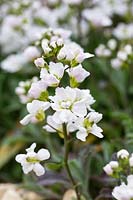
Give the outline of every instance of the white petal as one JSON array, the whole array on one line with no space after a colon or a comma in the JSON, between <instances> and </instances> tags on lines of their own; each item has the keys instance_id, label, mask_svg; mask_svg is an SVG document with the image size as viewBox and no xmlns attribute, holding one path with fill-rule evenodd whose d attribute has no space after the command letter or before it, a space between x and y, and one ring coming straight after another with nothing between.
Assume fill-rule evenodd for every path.
<instances>
[{"instance_id":1,"label":"white petal","mask_svg":"<svg viewBox=\"0 0 133 200\"><path fill-rule=\"evenodd\" d=\"M64 73L64 67L62 63L56 63L50 62L49 67L49 69L50 73L57 76L57 78L62 78L62 77Z\"/></svg>"},{"instance_id":2,"label":"white petal","mask_svg":"<svg viewBox=\"0 0 133 200\"><path fill-rule=\"evenodd\" d=\"M25 154L20 154L16 156L15 159L18 163L21 163L25 160L26 156Z\"/></svg>"},{"instance_id":3,"label":"white petal","mask_svg":"<svg viewBox=\"0 0 133 200\"><path fill-rule=\"evenodd\" d=\"M96 123L98 123L102 118L102 114L101 114L97 112L90 112L87 116L88 119L89 117L89 121Z\"/></svg>"},{"instance_id":4,"label":"white petal","mask_svg":"<svg viewBox=\"0 0 133 200\"><path fill-rule=\"evenodd\" d=\"M45 76L48 75L48 71L44 68L42 68L40 72L40 78L45 80Z\"/></svg>"},{"instance_id":5,"label":"white petal","mask_svg":"<svg viewBox=\"0 0 133 200\"><path fill-rule=\"evenodd\" d=\"M45 173L45 169L44 168L40 163L36 163L33 168L33 171L37 174L35 175L40 176L44 174Z\"/></svg>"},{"instance_id":6,"label":"white petal","mask_svg":"<svg viewBox=\"0 0 133 200\"><path fill-rule=\"evenodd\" d=\"M86 138L88 134L87 133L84 129L84 131L82 131L81 130L77 132L76 135L77 139L78 139L84 142L85 140L86 142Z\"/></svg>"},{"instance_id":7,"label":"white petal","mask_svg":"<svg viewBox=\"0 0 133 200\"><path fill-rule=\"evenodd\" d=\"M100 138L103 138L103 134L100 133L104 131L103 130L95 124L94 124L91 129L90 132L91 133L96 136Z\"/></svg>"},{"instance_id":8,"label":"white petal","mask_svg":"<svg viewBox=\"0 0 133 200\"><path fill-rule=\"evenodd\" d=\"M43 126L43 130L44 129L48 132L55 133L57 131L48 125L44 125L46 126Z\"/></svg>"},{"instance_id":9,"label":"white petal","mask_svg":"<svg viewBox=\"0 0 133 200\"><path fill-rule=\"evenodd\" d=\"M32 117L32 115L30 114L26 115L20 122L22 125L26 125L31 121Z\"/></svg>"},{"instance_id":10,"label":"white petal","mask_svg":"<svg viewBox=\"0 0 133 200\"><path fill-rule=\"evenodd\" d=\"M46 160L50 158L50 152L46 149L40 149L37 154L38 159L41 161Z\"/></svg>"},{"instance_id":11,"label":"white petal","mask_svg":"<svg viewBox=\"0 0 133 200\"><path fill-rule=\"evenodd\" d=\"M36 143L33 143L30 147L25 150L28 152L34 152L34 151L36 147Z\"/></svg>"},{"instance_id":12,"label":"white petal","mask_svg":"<svg viewBox=\"0 0 133 200\"><path fill-rule=\"evenodd\" d=\"M82 65L78 65L77 67L71 68L68 72L68 73L70 77L74 77L77 81L77 82L81 82L87 77L91 74L88 72L84 69L83 69Z\"/></svg>"},{"instance_id":13,"label":"white petal","mask_svg":"<svg viewBox=\"0 0 133 200\"><path fill-rule=\"evenodd\" d=\"M33 168L34 165L29 163L26 163L22 165L23 172L26 174L27 174L34 169Z\"/></svg>"},{"instance_id":14,"label":"white petal","mask_svg":"<svg viewBox=\"0 0 133 200\"><path fill-rule=\"evenodd\" d=\"M32 102L27 104L27 109L30 114L31 112L33 116L34 115L38 112L38 110L42 109L43 110L47 110L49 108L50 104L49 102L45 102L37 100L33 100Z\"/></svg>"},{"instance_id":15,"label":"white petal","mask_svg":"<svg viewBox=\"0 0 133 200\"><path fill-rule=\"evenodd\" d=\"M77 102L75 103L74 104L72 110L77 116L84 116L88 113L87 112L86 106L84 102Z\"/></svg>"},{"instance_id":16,"label":"white petal","mask_svg":"<svg viewBox=\"0 0 133 200\"><path fill-rule=\"evenodd\" d=\"M68 132L73 132L77 130L78 129L76 125L73 123L68 123L67 128Z\"/></svg>"}]
</instances>

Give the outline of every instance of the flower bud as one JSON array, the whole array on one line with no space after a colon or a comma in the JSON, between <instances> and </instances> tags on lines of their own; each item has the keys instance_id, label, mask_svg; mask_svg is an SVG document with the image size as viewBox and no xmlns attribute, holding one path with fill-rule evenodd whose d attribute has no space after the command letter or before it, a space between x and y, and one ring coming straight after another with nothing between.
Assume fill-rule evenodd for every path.
<instances>
[{"instance_id":1,"label":"flower bud","mask_svg":"<svg viewBox=\"0 0 133 200\"><path fill-rule=\"evenodd\" d=\"M43 58L37 58L34 62L34 64L38 67L44 67L45 62Z\"/></svg>"},{"instance_id":2,"label":"flower bud","mask_svg":"<svg viewBox=\"0 0 133 200\"><path fill-rule=\"evenodd\" d=\"M117 158L125 159L129 157L129 154L127 150L123 149L118 152L117 153Z\"/></svg>"}]
</instances>

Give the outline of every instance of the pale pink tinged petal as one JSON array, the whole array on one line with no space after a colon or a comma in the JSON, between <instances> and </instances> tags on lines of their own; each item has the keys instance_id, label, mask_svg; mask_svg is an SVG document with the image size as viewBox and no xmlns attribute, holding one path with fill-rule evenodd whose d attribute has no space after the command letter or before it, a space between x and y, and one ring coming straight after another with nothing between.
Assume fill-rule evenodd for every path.
<instances>
[{"instance_id":1,"label":"pale pink tinged petal","mask_svg":"<svg viewBox=\"0 0 133 200\"><path fill-rule=\"evenodd\" d=\"M77 102L75 103L74 104L72 109L73 113L74 113L78 116L84 116L88 113L87 112L86 106L84 102Z\"/></svg>"},{"instance_id":2,"label":"pale pink tinged petal","mask_svg":"<svg viewBox=\"0 0 133 200\"><path fill-rule=\"evenodd\" d=\"M45 79L45 76L48 75L48 71L44 68L42 70L41 68L40 77L41 79Z\"/></svg>"},{"instance_id":3,"label":"pale pink tinged petal","mask_svg":"<svg viewBox=\"0 0 133 200\"><path fill-rule=\"evenodd\" d=\"M103 167L103 170L107 173L105 174L112 175L113 171L110 165L111 164L107 164L107 165Z\"/></svg>"}]
</instances>

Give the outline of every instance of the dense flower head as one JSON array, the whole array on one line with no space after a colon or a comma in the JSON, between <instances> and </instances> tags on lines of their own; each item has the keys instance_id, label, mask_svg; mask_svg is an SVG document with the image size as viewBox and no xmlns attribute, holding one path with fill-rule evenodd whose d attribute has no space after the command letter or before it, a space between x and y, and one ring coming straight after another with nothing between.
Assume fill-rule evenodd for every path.
<instances>
[{"instance_id":1,"label":"dense flower head","mask_svg":"<svg viewBox=\"0 0 133 200\"><path fill-rule=\"evenodd\" d=\"M61 132L63 131L62 127L65 122L68 133L76 132L76 137L82 141L85 141L87 137L90 133L100 138L103 137L102 133L102 129L96 125L102 118L102 114L96 112L90 107L95 101L91 94L89 89L82 89L76 88L91 74L84 69L82 63L85 59L93 57L95 55L88 53L84 52L82 47L76 43L70 40L70 32L65 30L59 29L47 29L42 36L36 43L36 48L30 47L26 50L30 60L35 56L34 63L40 71L40 79L37 81L32 83L26 95L31 98L31 102L27 104L27 109L29 113L22 121L21 119L21 124L26 125L29 123L41 122L45 121L45 111L49 108L53 110L53 115L47 117L46 125L43 126L47 131L52 132ZM69 79L69 86L64 86L60 87L63 78L65 73ZM50 86L51 87L55 88L52 94L49 90ZM37 52L41 52L41 56L39 53L37 58ZM36 51L38 47L39 51ZM30 52L34 51L33 54Z\"/></svg>"},{"instance_id":2,"label":"dense flower head","mask_svg":"<svg viewBox=\"0 0 133 200\"><path fill-rule=\"evenodd\" d=\"M131 169L133 165L132 162L133 164L132 159L132 154L130 155L128 151L125 149L121 149L121 150L117 152L116 156L117 160L109 162L104 168L103 168L106 174L115 178L120 178L120 174L124 174L123 175L126 173L128 174L133 170Z\"/></svg>"},{"instance_id":3,"label":"dense flower head","mask_svg":"<svg viewBox=\"0 0 133 200\"><path fill-rule=\"evenodd\" d=\"M17 162L21 164L23 172L26 174L27 174L33 170L37 176L40 176L44 174L45 172L45 171L44 167L39 163L50 158L50 154L48 150L47 149L43 149L43 148L38 151L37 153L34 151L36 147L36 143L34 143L27 149L26 150L27 154L18 154L15 159L16 159Z\"/></svg>"}]
</instances>

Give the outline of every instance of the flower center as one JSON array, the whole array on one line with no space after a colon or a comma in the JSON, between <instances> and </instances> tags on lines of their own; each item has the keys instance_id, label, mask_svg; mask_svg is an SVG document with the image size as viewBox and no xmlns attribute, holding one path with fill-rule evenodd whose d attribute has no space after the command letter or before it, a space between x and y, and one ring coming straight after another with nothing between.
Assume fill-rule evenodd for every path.
<instances>
[{"instance_id":1,"label":"flower center","mask_svg":"<svg viewBox=\"0 0 133 200\"><path fill-rule=\"evenodd\" d=\"M87 118L85 119L84 120L84 126L88 131L92 126L92 122L90 122Z\"/></svg>"},{"instance_id":2,"label":"flower center","mask_svg":"<svg viewBox=\"0 0 133 200\"><path fill-rule=\"evenodd\" d=\"M71 105L71 103L68 99L68 101L65 101L61 102L61 108L65 109L69 109Z\"/></svg>"},{"instance_id":3,"label":"flower center","mask_svg":"<svg viewBox=\"0 0 133 200\"><path fill-rule=\"evenodd\" d=\"M27 156L26 161L30 163L36 163L40 161L35 157L28 157Z\"/></svg>"},{"instance_id":4,"label":"flower center","mask_svg":"<svg viewBox=\"0 0 133 200\"><path fill-rule=\"evenodd\" d=\"M40 109L37 113L36 116L35 116L38 121L43 121L45 119L45 115L44 111Z\"/></svg>"}]
</instances>

